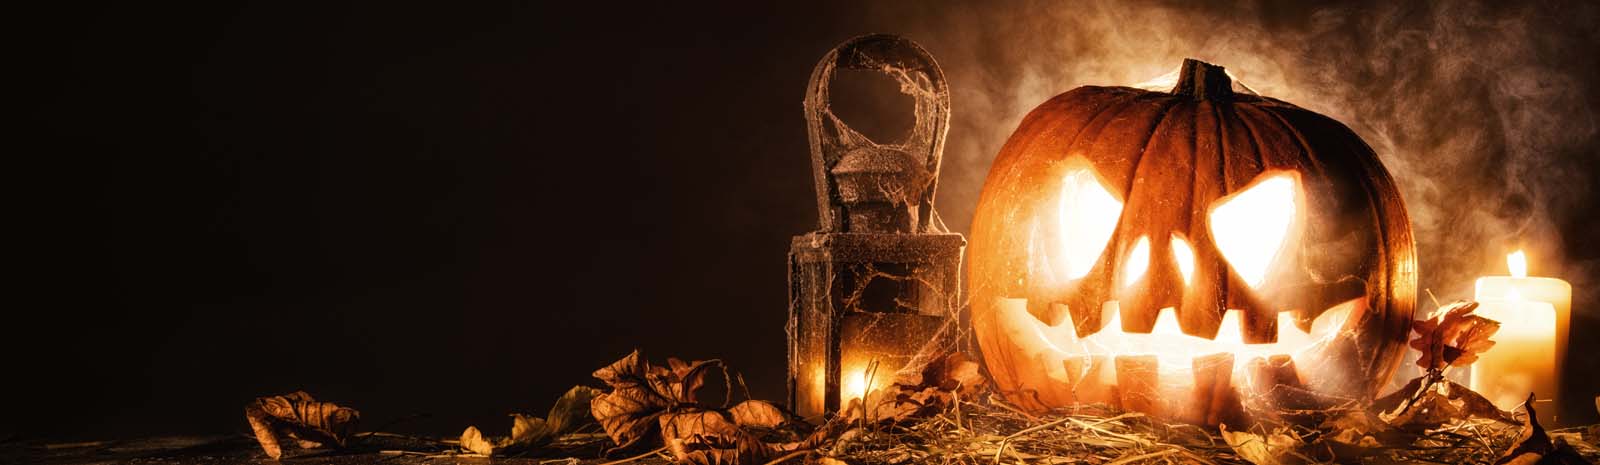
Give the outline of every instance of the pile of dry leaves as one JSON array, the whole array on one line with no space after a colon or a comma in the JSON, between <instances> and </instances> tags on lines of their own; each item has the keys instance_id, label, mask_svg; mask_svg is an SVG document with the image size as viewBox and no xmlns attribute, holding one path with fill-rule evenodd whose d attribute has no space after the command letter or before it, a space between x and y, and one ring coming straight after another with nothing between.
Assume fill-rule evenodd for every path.
<instances>
[{"instance_id":1,"label":"pile of dry leaves","mask_svg":"<svg viewBox=\"0 0 1600 465\"><path fill-rule=\"evenodd\" d=\"M816 428L771 403L748 398L734 402L736 376L718 360L651 364L637 351L593 373L606 388L573 387L542 417L514 413L510 436L490 437L471 426L456 440L441 440L425 450L383 450L395 454L623 458L612 463L657 457L685 464L759 465L786 462L837 465L928 463L1092 464L1171 463L1282 465L1318 463L1475 463L1560 464L1591 463L1600 456L1600 427L1547 431L1537 422L1531 402L1518 414L1502 411L1480 395L1444 377L1451 369L1466 366L1491 347L1498 323L1474 314L1476 303L1460 302L1442 307L1413 326L1417 336L1410 345L1423 353L1418 363L1427 372L1396 392L1370 402L1279 392L1243 399L1249 423L1226 422L1217 429L1179 424L1094 404L1037 415L1025 412L987 389L979 364L958 353L897 375L891 386L867 395L870 405L854 400L839 414ZM281 457L280 441L293 438L300 447L343 447L381 433L352 434L359 416L355 410L316 400L299 391L290 395L259 398L246 407L246 416L268 456ZM701 394L711 374L719 374L724 393L718 401L708 403Z\"/></svg>"}]
</instances>

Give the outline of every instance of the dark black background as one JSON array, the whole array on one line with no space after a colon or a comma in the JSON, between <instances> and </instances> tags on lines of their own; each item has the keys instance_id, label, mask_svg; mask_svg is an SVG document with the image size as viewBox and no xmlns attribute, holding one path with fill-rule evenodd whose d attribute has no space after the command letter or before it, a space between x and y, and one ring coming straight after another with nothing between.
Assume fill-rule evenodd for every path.
<instances>
[{"instance_id":1,"label":"dark black background","mask_svg":"<svg viewBox=\"0 0 1600 465\"><path fill-rule=\"evenodd\" d=\"M801 101L812 65L833 45L858 33L899 31L898 9L923 18L951 14L932 4L876 5L868 15L850 2L799 3L737 2L719 5L576 3L299 5L218 3L191 5L72 6L13 14L21 33L11 71L30 82L13 90L29 123L11 156L44 161L45 168L18 166L10 175L24 178L12 229L31 234L18 244L22 291L5 312L6 397L0 435L75 437L244 430L240 407L254 397L300 389L361 408L370 427L412 414L432 414L396 429L451 435L470 424L498 431L510 411L542 411L559 393L637 346L651 357L720 358L744 372L756 397L782 399L785 254L789 237L814 228L815 214ZM1596 257L1591 220L1557 222L1577 261ZM1012 121L994 123L984 135L957 124L949 138L1003 138ZM993 64L957 58L943 63L954 77ZM1594 48L1589 36L1549 40L1576 53ZM941 57L937 30L913 37ZM974 191L983 167L958 176ZM1291 20L1308 13L1272 11ZM950 223L964 233L966 217Z\"/></svg>"}]
</instances>

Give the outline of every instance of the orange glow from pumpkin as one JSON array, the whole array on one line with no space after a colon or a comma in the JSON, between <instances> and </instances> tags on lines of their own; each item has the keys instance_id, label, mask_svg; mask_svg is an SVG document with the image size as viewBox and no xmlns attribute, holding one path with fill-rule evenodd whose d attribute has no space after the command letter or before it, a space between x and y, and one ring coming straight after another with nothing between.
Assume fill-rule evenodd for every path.
<instances>
[{"instance_id":1,"label":"orange glow from pumpkin","mask_svg":"<svg viewBox=\"0 0 1600 465\"><path fill-rule=\"evenodd\" d=\"M1171 239L1171 251L1181 273L1186 286L1192 281L1195 265L1195 260L1194 253L1188 242L1175 235Z\"/></svg>"},{"instance_id":2,"label":"orange glow from pumpkin","mask_svg":"<svg viewBox=\"0 0 1600 465\"><path fill-rule=\"evenodd\" d=\"M1052 327L1039 322L1021 307L1003 308L1011 320L1009 324L1029 328L1044 349L1066 357L1077 357L1133 355L1156 355L1164 379L1178 383L1188 383L1189 376L1181 374L1191 370L1191 359L1215 353L1229 353L1235 356L1235 375L1245 374L1244 366L1253 358L1286 355L1298 358L1327 341L1337 337L1356 307L1362 303L1361 298L1332 307L1314 320L1310 333L1300 330L1295 324L1293 313L1278 313L1278 337L1275 343L1249 344L1243 342L1241 327L1242 311L1233 308L1225 312L1217 335L1212 340L1183 333L1174 308L1168 307L1160 310L1150 334L1124 332L1121 328L1118 304L1114 301L1105 305L1106 323L1101 330L1087 337L1077 338L1070 323Z\"/></svg>"},{"instance_id":3,"label":"orange glow from pumpkin","mask_svg":"<svg viewBox=\"0 0 1600 465\"><path fill-rule=\"evenodd\" d=\"M1265 177L1250 188L1222 200L1210 213L1210 227L1216 246L1233 269L1253 287L1258 287L1264 282L1273 263L1284 248L1297 212L1298 183L1291 174L1277 174Z\"/></svg>"},{"instance_id":4,"label":"orange glow from pumpkin","mask_svg":"<svg viewBox=\"0 0 1600 465\"><path fill-rule=\"evenodd\" d=\"M1062 189L1059 207L1059 240L1060 252L1058 265L1067 279L1078 279L1088 274L1093 268L1116 228L1123 206L1098 180L1091 170L1085 166L1068 170L1062 181Z\"/></svg>"},{"instance_id":5,"label":"orange glow from pumpkin","mask_svg":"<svg viewBox=\"0 0 1600 465\"><path fill-rule=\"evenodd\" d=\"M1128 287L1138 281L1148 269L1150 258L1150 245L1147 237L1141 237L1136 243L1127 257L1123 275L1123 286Z\"/></svg>"}]
</instances>

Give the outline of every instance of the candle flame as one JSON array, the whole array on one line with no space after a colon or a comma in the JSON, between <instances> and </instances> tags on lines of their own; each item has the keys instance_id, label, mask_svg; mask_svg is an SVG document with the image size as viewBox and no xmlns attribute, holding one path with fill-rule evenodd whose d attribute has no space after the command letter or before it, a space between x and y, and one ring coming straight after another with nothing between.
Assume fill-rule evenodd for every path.
<instances>
[{"instance_id":1,"label":"candle flame","mask_svg":"<svg viewBox=\"0 0 1600 465\"><path fill-rule=\"evenodd\" d=\"M1506 261L1512 277L1523 278L1527 277L1527 264L1526 257L1523 251L1519 249L1511 254L1507 255Z\"/></svg>"},{"instance_id":2,"label":"candle flame","mask_svg":"<svg viewBox=\"0 0 1600 465\"><path fill-rule=\"evenodd\" d=\"M844 378L841 388L841 396L842 402L847 402L854 399L860 399L866 394L868 381L866 370L862 369L849 371Z\"/></svg>"}]
</instances>

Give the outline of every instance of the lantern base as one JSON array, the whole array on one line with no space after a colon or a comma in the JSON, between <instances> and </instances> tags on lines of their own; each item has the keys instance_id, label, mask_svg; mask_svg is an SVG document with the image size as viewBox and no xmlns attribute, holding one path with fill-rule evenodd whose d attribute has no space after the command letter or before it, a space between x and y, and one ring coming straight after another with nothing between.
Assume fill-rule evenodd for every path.
<instances>
[{"instance_id":1,"label":"lantern base","mask_svg":"<svg viewBox=\"0 0 1600 465\"><path fill-rule=\"evenodd\" d=\"M788 331L789 403L794 412L810 420L818 420L844 405L850 390L866 391L892 383L894 372L954 349L958 342L959 276L964 237L959 234L812 233L793 238L789 259L790 294ZM877 369L869 383L844 378L858 374L876 360Z\"/></svg>"}]
</instances>

